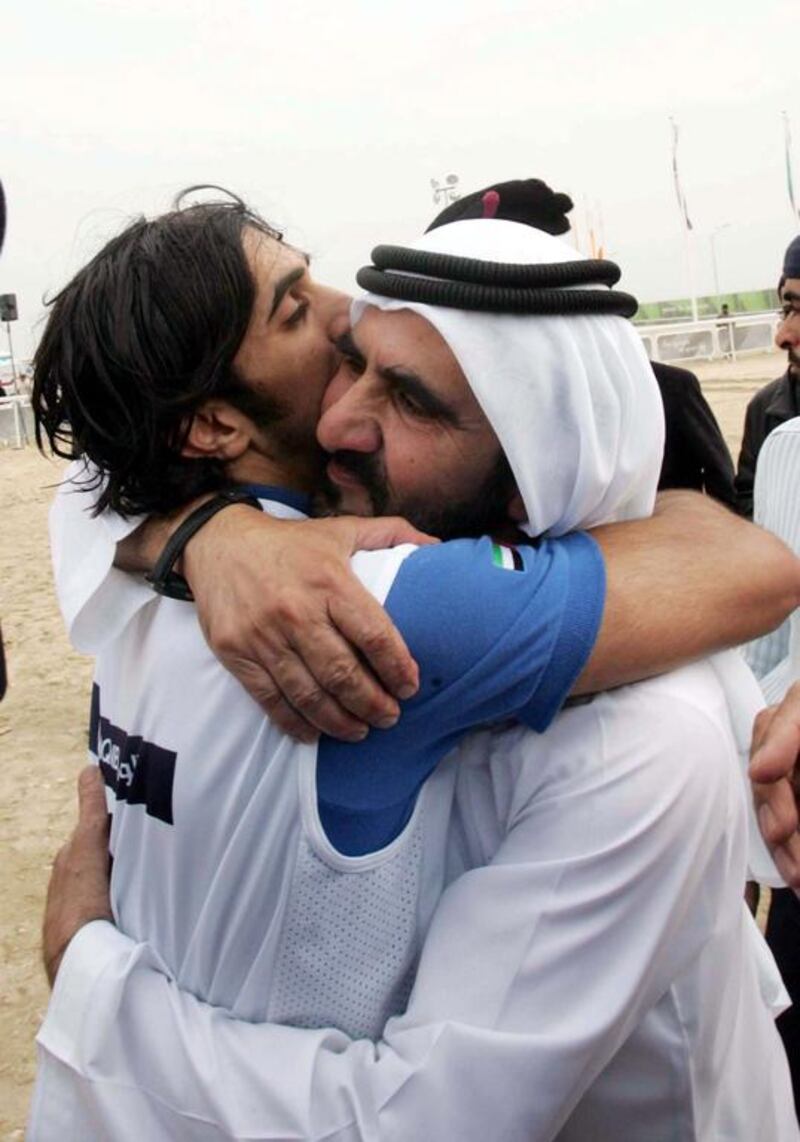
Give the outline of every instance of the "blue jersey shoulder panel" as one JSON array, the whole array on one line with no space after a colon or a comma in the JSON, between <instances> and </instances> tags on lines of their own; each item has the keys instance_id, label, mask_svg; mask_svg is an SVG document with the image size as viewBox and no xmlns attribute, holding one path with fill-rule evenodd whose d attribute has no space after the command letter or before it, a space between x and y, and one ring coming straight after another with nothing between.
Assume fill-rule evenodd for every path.
<instances>
[{"instance_id":1,"label":"blue jersey shoulder panel","mask_svg":"<svg viewBox=\"0 0 800 1142\"><path fill-rule=\"evenodd\" d=\"M420 692L404 705L399 723L388 731L372 731L366 741L356 746L323 738L319 747L317 778L320 815L328 837L338 850L350 856L372 851L389 843L402 829L411 814L419 788L437 764L469 729L514 718L542 732L555 717L587 660L597 636L605 595L604 565L597 545L584 533L515 548L501 547L488 539L460 540L418 549L403 562L385 605L420 667Z\"/></svg>"}]
</instances>

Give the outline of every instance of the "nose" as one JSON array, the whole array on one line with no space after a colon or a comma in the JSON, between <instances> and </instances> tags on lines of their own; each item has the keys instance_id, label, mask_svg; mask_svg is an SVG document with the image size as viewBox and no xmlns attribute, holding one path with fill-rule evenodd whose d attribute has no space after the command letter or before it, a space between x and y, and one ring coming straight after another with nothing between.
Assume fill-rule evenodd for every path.
<instances>
[{"instance_id":1,"label":"nose","mask_svg":"<svg viewBox=\"0 0 800 1142\"><path fill-rule=\"evenodd\" d=\"M330 383L323 399L321 416L317 429L317 439L322 448L331 453L344 450L370 453L378 451L382 444L382 436L379 422L371 403L369 394L365 392L366 382L355 382L349 374L347 365L343 364Z\"/></svg>"},{"instance_id":2,"label":"nose","mask_svg":"<svg viewBox=\"0 0 800 1142\"><path fill-rule=\"evenodd\" d=\"M781 350L794 349L800 347L800 311L790 311L783 319L778 326L775 337L775 343Z\"/></svg>"},{"instance_id":3,"label":"nose","mask_svg":"<svg viewBox=\"0 0 800 1142\"><path fill-rule=\"evenodd\" d=\"M320 317L328 336L333 341L349 328L349 316L351 297L335 288L322 285L318 285L318 302Z\"/></svg>"}]
</instances>

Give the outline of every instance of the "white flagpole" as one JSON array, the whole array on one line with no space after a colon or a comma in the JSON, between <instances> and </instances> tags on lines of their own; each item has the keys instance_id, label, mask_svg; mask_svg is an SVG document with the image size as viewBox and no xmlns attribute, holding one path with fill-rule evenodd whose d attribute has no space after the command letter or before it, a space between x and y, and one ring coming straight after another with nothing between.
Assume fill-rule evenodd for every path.
<instances>
[{"instance_id":1,"label":"white flagpole","mask_svg":"<svg viewBox=\"0 0 800 1142\"><path fill-rule=\"evenodd\" d=\"M690 295L692 314L692 319L695 323L699 320L699 314L695 283L694 250L692 236L688 229L685 233L686 258L687 264L687 273Z\"/></svg>"},{"instance_id":2,"label":"white flagpole","mask_svg":"<svg viewBox=\"0 0 800 1142\"><path fill-rule=\"evenodd\" d=\"M794 191L792 164L792 149L791 130L789 117L787 111L782 111L784 130L785 156L785 163L787 184L787 188L793 219L796 220L800 217L800 213L797 208Z\"/></svg>"},{"instance_id":3,"label":"white flagpole","mask_svg":"<svg viewBox=\"0 0 800 1142\"><path fill-rule=\"evenodd\" d=\"M697 322L699 318L697 299L695 286L694 253L692 238L692 232L693 228L689 216L685 196L682 190L679 177L677 161L678 140L679 130L674 118L670 117L670 122L672 130L672 161L673 177L678 204L684 231L685 249L688 281L693 322Z\"/></svg>"}]
</instances>

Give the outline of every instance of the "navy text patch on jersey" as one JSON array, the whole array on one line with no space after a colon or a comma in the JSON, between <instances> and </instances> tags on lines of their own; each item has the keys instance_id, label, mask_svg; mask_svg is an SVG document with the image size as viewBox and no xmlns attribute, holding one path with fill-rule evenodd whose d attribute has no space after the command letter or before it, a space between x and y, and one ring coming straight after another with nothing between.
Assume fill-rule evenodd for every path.
<instances>
[{"instance_id":1,"label":"navy text patch on jersey","mask_svg":"<svg viewBox=\"0 0 800 1142\"><path fill-rule=\"evenodd\" d=\"M167 824L173 824L172 795L177 753L165 749L136 735L130 735L100 714L100 688L94 683L92 693L90 729L90 751L96 756L106 784L113 790L118 801L143 805L149 815Z\"/></svg>"}]
</instances>

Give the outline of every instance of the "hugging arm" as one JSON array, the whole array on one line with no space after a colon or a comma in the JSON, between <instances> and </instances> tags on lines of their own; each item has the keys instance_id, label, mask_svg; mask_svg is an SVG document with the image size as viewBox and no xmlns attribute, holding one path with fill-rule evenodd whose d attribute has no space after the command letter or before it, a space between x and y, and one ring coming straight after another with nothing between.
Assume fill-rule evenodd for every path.
<instances>
[{"instance_id":1,"label":"hugging arm","mask_svg":"<svg viewBox=\"0 0 800 1142\"><path fill-rule=\"evenodd\" d=\"M312 726L341 737L354 737L352 717L375 724L397 712L396 704L360 666L359 651L368 658L388 690L401 698L418 683L407 649L372 597L354 580L347 560L352 547L386 544L385 521L321 520L301 524L271 519L240 505L221 512L196 534L186 549L183 569L195 593L201 624L214 652L285 729L307 737ZM575 692L593 692L665 671L676 665L750 639L779 625L800 600L800 564L781 542L695 492L662 493L654 518L598 528L593 532L606 560L607 600L597 643ZM86 630L108 631L118 620L107 605L124 577L113 565L114 547L108 523L84 516L83 526L104 531L94 547L87 539L55 556L57 579L71 582L70 607L78 614L87 650ZM120 556L127 570L150 568L174 522L153 520L130 533ZM144 581L132 579L125 589L126 607L143 606L152 597ZM401 541L410 537L396 521L387 523ZM54 511L64 513L64 500L61 496Z\"/></svg>"},{"instance_id":2,"label":"hugging arm","mask_svg":"<svg viewBox=\"0 0 800 1142\"><path fill-rule=\"evenodd\" d=\"M597 643L574 692L594 692L660 673L723 648L738 645L779 625L800 601L800 563L780 541L697 492L671 491L660 495L653 518L597 528L591 533L603 552L606 572L606 604ZM250 659L258 653L252 646L251 629L282 631L281 637L293 644L300 610L319 589L310 573L315 561L315 531L329 521L314 521L296 538L283 523L273 523L271 536L260 519L250 519L246 546L236 544L233 533L244 525L230 514L227 535L204 528L187 548L186 573L197 595L201 621L213 648L228 666L237 645L247 646ZM211 581L214 561L223 543L230 554L230 592L206 595L203 583ZM279 608L283 589L290 590L298 612ZM227 631L223 656L214 638L220 621ZM277 533L280 541L281 558L269 555ZM328 608L337 588L322 593ZM240 586L243 594L237 607L231 601ZM291 577L282 568L283 558L292 568Z\"/></svg>"},{"instance_id":3,"label":"hugging arm","mask_svg":"<svg viewBox=\"0 0 800 1142\"><path fill-rule=\"evenodd\" d=\"M709 498L690 492L671 491L659 495L656 511L650 519L595 528L591 533L601 548L606 562L607 595L605 613L595 648L575 692L591 692L634 681L749 640L778 626L800 602L800 562L779 539L738 517Z\"/></svg>"},{"instance_id":4,"label":"hugging arm","mask_svg":"<svg viewBox=\"0 0 800 1142\"><path fill-rule=\"evenodd\" d=\"M201 623L214 652L283 730L308 741L320 731L352 741L365 736L369 725L389 725L398 715L397 700L417 691L418 670L399 634L370 593L352 576L348 556L357 549L429 542L429 538L398 519L317 521L309 537L307 524L276 520L245 506L233 506L219 513L190 543L183 557L196 595ZM94 516L95 484L91 467L75 462L60 487L50 513L50 531L57 595L72 643L81 651L95 654L155 597L143 574L152 569L168 538L196 504L168 517L123 518L108 510Z\"/></svg>"}]
</instances>

